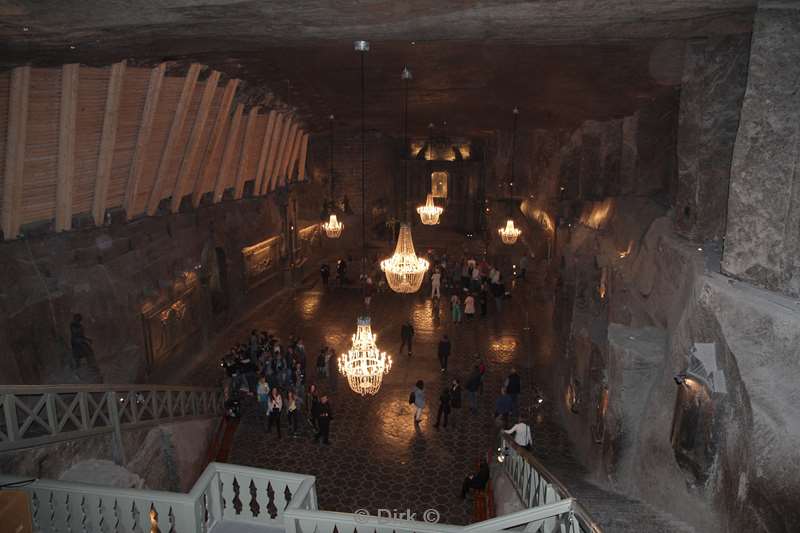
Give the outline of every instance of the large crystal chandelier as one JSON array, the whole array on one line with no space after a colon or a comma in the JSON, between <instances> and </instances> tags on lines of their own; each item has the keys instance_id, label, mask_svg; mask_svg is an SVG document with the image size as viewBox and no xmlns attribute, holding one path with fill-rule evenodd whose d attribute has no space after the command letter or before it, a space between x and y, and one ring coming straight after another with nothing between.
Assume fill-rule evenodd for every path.
<instances>
[{"instance_id":1,"label":"large crystal chandelier","mask_svg":"<svg viewBox=\"0 0 800 533\"><path fill-rule=\"evenodd\" d=\"M521 233L521 229L515 228L513 219L508 219L505 226L497 230L499 234L503 243L510 245L515 244L517 240Z\"/></svg>"},{"instance_id":2,"label":"large crystal chandelier","mask_svg":"<svg viewBox=\"0 0 800 533\"><path fill-rule=\"evenodd\" d=\"M428 194L425 205L417 207L417 211L420 216L421 222L426 225L435 225L439 223L439 219L443 211L443 208L435 205L432 194Z\"/></svg>"},{"instance_id":3,"label":"large crystal chandelier","mask_svg":"<svg viewBox=\"0 0 800 533\"><path fill-rule=\"evenodd\" d=\"M497 229L503 243L507 245L514 245L521 234L520 228L515 228L513 218L512 219L514 201L513 197L515 158L517 123L519 112L518 108L515 107L513 111L514 118L513 123L512 148L510 166L511 166L510 179L508 184L509 194L508 204L509 206L509 217L506 222L506 226Z\"/></svg>"},{"instance_id":4,"label":"large crystal chandelier","mask_svg":"<svg viewBox=\"0 0 800 533\"><path fill-rule=\"evenodd\" d=\"M331 214L328 221L322 224L322 227L326 234L328 238L333 238L331 239L339 238L343 230L343 223L339 222L336 214Z\"/></svg>"},{"instance_id":5,"label":"large crystal chandelier","mask_svg":"<svg viewBox=\"0 0 800 533\"><path fill-rule=\"evenodd\" d=\"M352 337L352 346L348 352L341 355L338 362L340 373L347 377L350 388L355 392L364 396L376 394L380 389L384 375L390 371L392 364L391 357L380 351L376 345L376 335L371 332L370 317L359 317L357 323L357 331Z\"/></svg>"},{"instance_id":6,"label":"large crystal chandelier","mask_svg":"<svg viewBox=\"0 0 800 533\"><path fill-rule=\"evenodd\" d=\"M416 293L420 288L429 265L428 261L416 255L414 247L410 227L406 224L401 224L397 244L394 254L388 259L381 261L381 269L386 275L387 281L391 289L398 293Z\"/></svg>"}]
</instances>

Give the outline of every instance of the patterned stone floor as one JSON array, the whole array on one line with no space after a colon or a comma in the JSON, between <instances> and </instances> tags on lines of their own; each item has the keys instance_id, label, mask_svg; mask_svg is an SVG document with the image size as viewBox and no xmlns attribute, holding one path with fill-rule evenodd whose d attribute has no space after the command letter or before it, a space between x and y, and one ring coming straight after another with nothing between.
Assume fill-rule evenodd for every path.
<instances>
[{"instance_id":1,"label":"patterned stone floor","mask_svg":"<svg viewBox=\"0 0 800 533\"><path fill-rule=\"evenodd\" d=\"M364 508L373 515L380 509L409 510L420 518L427 509L434 509L445 523L464 524L470 521L471 503L457 497L465 474L473 471L480 456L496 447L497 430L493 418L494 403L502 383L514 365L524 381L521 402L523 409L531 403L537 360L549 356L545 347L550 313L546 303L530 296L535 293L528 284L520 284L499 313L490 301L488 317L457 325L451 323L443 300L438 314L424 288L415 296L380 293L373 298L371 316L379 347L393 355L394 366L376 397L362 398L351 391L343 377L318 381L315 369L309 368L308 382L316 382L331 398L335 418L331 426L331 446L313 444L308 426L299 437L278 439L275 433L266 434L263 420L253 399L245 400L243 420L236 435L230 459L231 463L316 475L320 507L326 510L349 512ZM231 341L245 338L251 328L268 330L284 339L295 333L304 339L311 363L322 343L332 346L340 353L346 350L363 306L358 290L332 289L326 292L315 286L273 303L232 330ZM450 428L437 430L433 427L441 388L454 376L464 382L477 354L485 358L488 369L477 415L471 415L465 407L453 415ZM571 460L566 436L541 412L534 423L537 454L545 459L556 456L561 464ZM407 397L417 379L424 379L428 401L420 428L415 430ZM401 323L410 317L416 330L414 356L398 355ZM441 375L436 355L436 345L442 333L450 335L453 347L448 373ZM217 360L199 366L192 381L213 381L220 373Z\"/></svg>"}]
</instances>

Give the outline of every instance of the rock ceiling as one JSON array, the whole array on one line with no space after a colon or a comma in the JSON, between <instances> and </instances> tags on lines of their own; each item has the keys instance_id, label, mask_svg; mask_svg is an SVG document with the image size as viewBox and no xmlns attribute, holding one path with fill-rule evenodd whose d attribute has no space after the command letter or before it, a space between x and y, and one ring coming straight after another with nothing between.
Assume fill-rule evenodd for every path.
<instances>
[{"instance_id":1,"label":"rock ceiling","mask_svg":"<svg viewBox=\"0 0 800 533\"><path fill-rule=\"evenodd\" d=\"M398 74L407 63L414 73L410 99L411 132L421 134L429 122L446 123L449 132L469 135L509 126L511 109L517 104L523 111L522 127L569 126L586 119L601 119L629 114L643 101L660 96L679 83L684 39L750 31L755 0L550 0L528 1L494 0L323 1L207 0L0 0L0 68L28 62L45 65L72 62L103 65L122 58L141 65L165 60L202 62L248 82L251 87L267 86L280 99L295 107L314 130L326 129L327 116L334 112L346 128L357 126L359 113L359 57L352 49L352 40L362 38L372 40L372 50L367 57L368 127L391 133L399 132L402 90Z\"/></svg>"}]
</instances>

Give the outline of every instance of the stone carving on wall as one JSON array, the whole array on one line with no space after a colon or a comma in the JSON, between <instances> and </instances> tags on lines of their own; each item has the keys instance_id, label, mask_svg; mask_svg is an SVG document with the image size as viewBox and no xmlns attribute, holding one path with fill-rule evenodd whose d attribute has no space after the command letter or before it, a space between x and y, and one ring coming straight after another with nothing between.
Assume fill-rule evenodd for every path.
<instances>
[{"instance_id":1,"label":"stone carving on wall","mask_svg":"<svg viewBox=\"0 0 800 533\"><path fill-rule=\"evenodd\" d=\"M280 264L282 236L275 236L251 246L246 247L242 249L246 289L250 290L258 286L279 271Z\"/></svg>"},{"instance_id":2,"label":"stone carving on wall","mask_svg":"<svg viewBox=\"0 0 800 533\"><path fill-rule=\"evenodd\" d=\"M197 282L185 285L184 291L178 298L159 305L155 305L145 309L142 313L148 371L158 366L170 357L178 346L200 329L200 312L201 296Z\"/></svg>"}]
</instances>

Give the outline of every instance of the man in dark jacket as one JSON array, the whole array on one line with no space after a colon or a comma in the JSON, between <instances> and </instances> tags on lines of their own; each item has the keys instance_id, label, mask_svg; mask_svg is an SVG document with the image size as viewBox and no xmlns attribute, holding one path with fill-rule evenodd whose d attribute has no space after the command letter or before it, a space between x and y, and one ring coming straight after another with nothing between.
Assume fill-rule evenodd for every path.
<instances>
[{"instance_id":1,"label":"man in dark jacket","mask_svg":"<svg viewBox=\"0 0 800 533\"><path fill-rule=\"evenodd\" d=\"M408 349L408 356L412 356L412 344L414 333L415 335L414 329L410 321L407 320L401 327L401 341L400 354L402 355L403 350L407 345Z\"/></svg>"},{"instance_id":2,"label":"man in dark jacket","mask_svg":"<svg viewBox=\"0 0 800 533\"><path fill-rule=\"evenodd\" d=\"M315 443L322 439L323 444L330 444L329 437L330 423L332 419L332 410L328 398L325 394L320 400L318 416L318 431L313 439Z\"/></svg>"},{"instance_id":3,"label":"man in dark jacket","mask_svg":"<svg viewBox=\"0 0 800 533\"><path fill-rule=\"evenodd\" d=\"M444 418L443 428L447 428L448 420L451 409L451 392L449 387L445 387L442 391L439 398L439 405L436 422L433 426L438 430L442 415Z\"/></svg>"},{"instance_id":4,"label":"man in dark jacket","mask_svg":"<svg viewBox=\"0 0 800 533\"><path fill-rule=\"evenodd\" d=\"M519 414L519 395L521 391L521 382L520 377L515 368L512 368L510 375L507 378L505 384L506 393L510 396L512 404L512 415L516 418Z\"/></svg>"},{"instance_id":5,"label":"man in dark jacket","mask_svg":"<svg viewBox=\"0 0 800 533\"><path fill-rule=\"evenodd\" d=\"M466 382L465 386L468 394L470 406L470 410L473 414L477 413L477 393L481 383L481 375L477 364L473 369Z\"/></svg>"},{"instance_id":6,"label":"man in dark jacket","mask_svg":"<svg viewBox=\"0 0 800 533\"><path fill-rule=\"evenodd\" d=\"M479 469L477 473L466 477L462 485L461 496L462 499L466 498L466 494L470 489L483 490L488 482L490 475L489 467L485 459L481 459Z\"/></svg>"},{"instance_id":7,"label":"man in dark jacket","mask_svg":"<svg viewBox=\"0 0 800 533\"><path fill-rule=\"evenodd\" d=\"M438 356L440 364L441 372L444 373L447 369L448 364L448 360L451 350L451 344L449 339L446 333L439 342L438 347Z\"/></svg>"},{"instance_id":8,"label":"man in dark jacket","mask_svg":"<svg viewBox=\"0 0 800 533\"><path fill-rule=\"evenodd\" d=\"M512 401L505 388L501 389L501 394L496 401L495 410L495 417L500 417L502 421L502 427L505 431L510 426L509 421L509 417L512 411Z\"/></svg>"}]
</instances>

